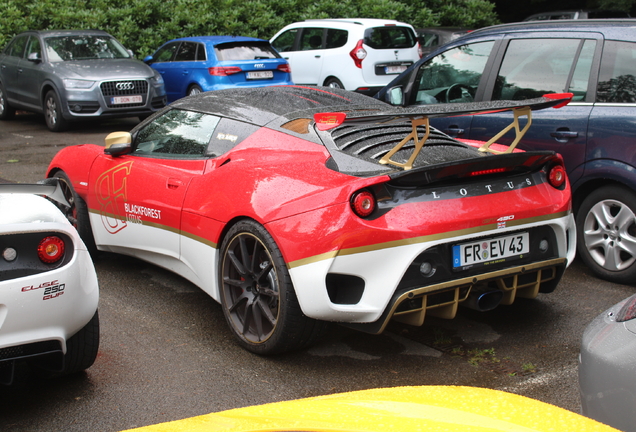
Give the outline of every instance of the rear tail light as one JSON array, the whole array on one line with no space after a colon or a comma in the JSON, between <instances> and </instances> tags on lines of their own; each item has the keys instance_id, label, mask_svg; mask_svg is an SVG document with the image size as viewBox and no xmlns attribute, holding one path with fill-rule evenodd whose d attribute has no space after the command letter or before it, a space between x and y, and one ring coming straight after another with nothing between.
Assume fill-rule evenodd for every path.
<instances>
[{"instance_id":1,"label":"rear tail light","mask_svg":"<svg viewBox=\"0 0 636 432\"><path fill-rule=\"evenodd\" d=\"M58 261L63 258L65 251L65 246L64 242L60 237L54 236L49 236L41 240L38 246L37 253L40 260L45 263L50 264L54 263Z\"/></svg>"},{"instance_id":2,"label":"rear tail light","mask_svg":"<svg viewBox=\"0 0 636 432\"><path fill-rule=\"evenodd\" d=\"M617 322L623 322L631 320L636 318L636 296L631 296L625 303L621 308L619 312L617 313L615 318Z\"/></svg>"},{"instance_id":3,"label":"rear tail light","mask_svg":"<svg viewBox=\"0 0 636 432\"><path fill-rule=\"evenodd\" d=\"M508 171L508 169L506 168L496 168L492 169L484 170L470 172L467 176L478 176L494 174L499 174Z\"/></svg>"},{"instance_id":4,"label":"rear tail light","mask_svg":"<svg viewBox=\"0 0 636 432\"><path fill-rule=\"evenodd\" d=\"M235 66L231 66L229 67L212 67L208 68L209 74L213 76L228 76L234 74L239 73L243 70L239 67Z\"/></svg>"},{"instance_id":5,"label":"rear tail light","mask_svg":"<svg viewBox=\"0 0 636 432\"><path fill-rule=\"evenodd\" d=\"M562 187L566 180L566 172L564 166L560 164L558 164L551 167L548 172L548 181L553 188L558 188Z\"/></svg>"},{"instance_id":6,"label":"rear tail light","mask_svg":"<svg viewBox=\"0 0 636 432\"><path fill-rule=\"evenodd\" d=\"M367 217L373 212L376 206L376 200L373 194L367 190L357 191L357 192L353 194L350 200L350 204L352 209L355 214L362 218Z\"/></svg>"},{"instance_id":7,"label":"rear tail light","mask_svg":"<svg viewBox=\"0 0 636 432\"><path fill-rule=\"evenodd\" d=\"M362 61L366 58L367 54L366 50L363 47L363 41L362 39L358 41L358 42L354 48L350 53L350 55L354 61L356 67L361 68L362 68Z\"/></svg>"},{"instance_id":8,"label":"rear tail light","mask_svg":"<svg viewBox=\"0 0 636 432\"><path fill-rule=\"evenodd\" d=\"M418 51L419 58L422 58L423 54L422 48L420 43L418 42L417 46L418 46L417 52Z\"/></svg>"},{"instance_id":9,"label":"rear tail light","mask_svg":"<svg viewBox=\"0 0 636 432\"><path fill-rule=\"evenodd\" d=\"M291 68L289 64L287 63L285 64L281 64L277 66L277 70L278 70L285 73L291 73Z\"/></svg>"}]
</instances>

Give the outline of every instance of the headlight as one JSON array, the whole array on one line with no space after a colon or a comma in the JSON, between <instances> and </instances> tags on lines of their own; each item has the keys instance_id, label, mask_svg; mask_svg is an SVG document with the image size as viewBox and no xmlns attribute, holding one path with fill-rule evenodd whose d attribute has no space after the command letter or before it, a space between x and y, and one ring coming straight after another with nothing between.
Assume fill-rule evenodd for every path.
<instances>
[{"instance_id":1,"label":"headlight","mask_svg":"<svg viewBox=\"0 0 636 432\"><path fill-rule=\"evenodd\" d=\"M163 85L164 83L164 81L160 73L156 72L155 73L155 74L153 78L152 77L153 84L158 85Z\"/></svg>"},{"instance_id":2,"label":"headlight","mask_svg":"<svg viewBox=\"0 0 636 432\"><path fill-rule=\"evenodd\" d=\"M81 89L79 90L87 89L91 88L95 83L95 81L82 80L70 79L64 79L63 81L65 89Z\"/></svg>"}]
</instances>

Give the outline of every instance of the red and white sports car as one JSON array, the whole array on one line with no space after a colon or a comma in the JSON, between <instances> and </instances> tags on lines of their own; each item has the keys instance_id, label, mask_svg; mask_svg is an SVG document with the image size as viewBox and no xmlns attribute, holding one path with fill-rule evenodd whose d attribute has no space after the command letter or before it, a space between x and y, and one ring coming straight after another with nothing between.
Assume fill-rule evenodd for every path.
<instances>
[{"instance_id":1,"label":"red and white sports car","mask_svg":"<svg viewBox=\"0 0 636 432\"><path fill-rule=\"evenodd\" d=\"M65 148L52 160L46 176L59 178L68 186L67 195L74 205L68 214L91 250L115 252L134 256L174 271L194 283L222 304L227 321L242 346L258 354L271 354L304 347L315 341L329 320L377 334L393 319L421 326L426 314L453 318L460 302L483 310L514 302L516 296L531 297L554 290L576 249L569 187L561 157L551 152L518 152L489 143L462 143L428 127L428 117L491 110L512 109L530 118L531 110L568 102L557 97L518 102L455 104L398 109L362 95L330 89L283 86L210 92L177 101L128 132L109 134L105 147L89 144ZM522 135L517 114L513 128Z\"/></svg>"}]
</instances>

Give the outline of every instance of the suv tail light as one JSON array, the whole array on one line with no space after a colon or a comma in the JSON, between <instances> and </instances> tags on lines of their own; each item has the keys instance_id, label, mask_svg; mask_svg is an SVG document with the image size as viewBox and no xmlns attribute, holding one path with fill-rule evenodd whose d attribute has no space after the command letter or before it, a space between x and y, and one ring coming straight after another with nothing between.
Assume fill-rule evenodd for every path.
<instances>
[{"instance_id":1,"label":"suv tail light","mask_svg":"<svg viewBox=\"0 0 636 432\"><path fill-rule=\"evenodd\" d=\"M54 236L49 236L40 241L37 251L38 256L41 261L45 263L50 264L54 263L60 260L64 255L65 250L65 246L64 242L60 237Z\"/></svg>"},{"instance_id":2,"label":"suv tail light","mask_svg":"<svg viewBox=\"0 0 636 432\"><path fill-rule=\"evenodd\" d=\"M350 204L352 209L355 214L362 218L369 216L374 210L376 206L376 200L374 196L370 191L366 190L362 190L354 193L350 200Z\"/></svg>"},{"instance_id":3,"label":"suv tail light","mask_svg":"<svg viewBox=\"0 0 636 432\"><path fill-rule=\"evenodd\" d=\"M212 67L208 68L209 74L213 76L228 76L234 74L239 73L243 70L239 67L235 66L231 66L229 67Z\"/></svg>"},{"instance_id":4,"label":"suv tail light","mask_svg":"<svg viewBox=\"0 0 636 432\"><path fill-rule=\"evenodd\" d=\"M291 73L291 68L289 64L287 63L283 64L281 64L277 66L277 70L278 70L285 73Z\"/></svg>"},{"instance_id":5,"label":"suv tail light","mask_svg":"<svg viewBox=\"0 0 636 432\"><path fill-rule=\"evenodd\" d=\"M419 58L422 58L423 54L422 48L420 43L418 41L417 45L418 47L417 51L418 51Z\"/></svg>"},{"instance_id":6,"label":"suv tail light","mask_svg":"<svg viewBox=\"0 0 636 432\"><path fill-rule=\"evenodd\" d=\"M350 53L350 55L352 58L355 64L358 68L362 68L362 61L366 58L367 54L366 50L363 47L363 41L362 39L358 41L358 42L354 48Z\"/></svg>"}]
</instances>

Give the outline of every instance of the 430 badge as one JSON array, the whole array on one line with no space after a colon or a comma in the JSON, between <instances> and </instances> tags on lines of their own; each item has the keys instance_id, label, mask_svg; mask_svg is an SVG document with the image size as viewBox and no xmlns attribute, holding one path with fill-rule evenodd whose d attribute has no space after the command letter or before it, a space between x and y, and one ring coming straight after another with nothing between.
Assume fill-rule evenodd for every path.
<instances>
[{"instance_id":1,"label":"430 badge","mask_svg":"<svg viewBox=\"0 0 636 432\"><path fill-rule=\"evenodd\" d=\"M65 284L61 283L57 280L48 282L44 282L38 285L33 285L22 287L21 291L24 292L32 291L42 289L43 291L43 300L47 300L55 298L60 296L64 294Z\"/></svg>"}]
</instances>

